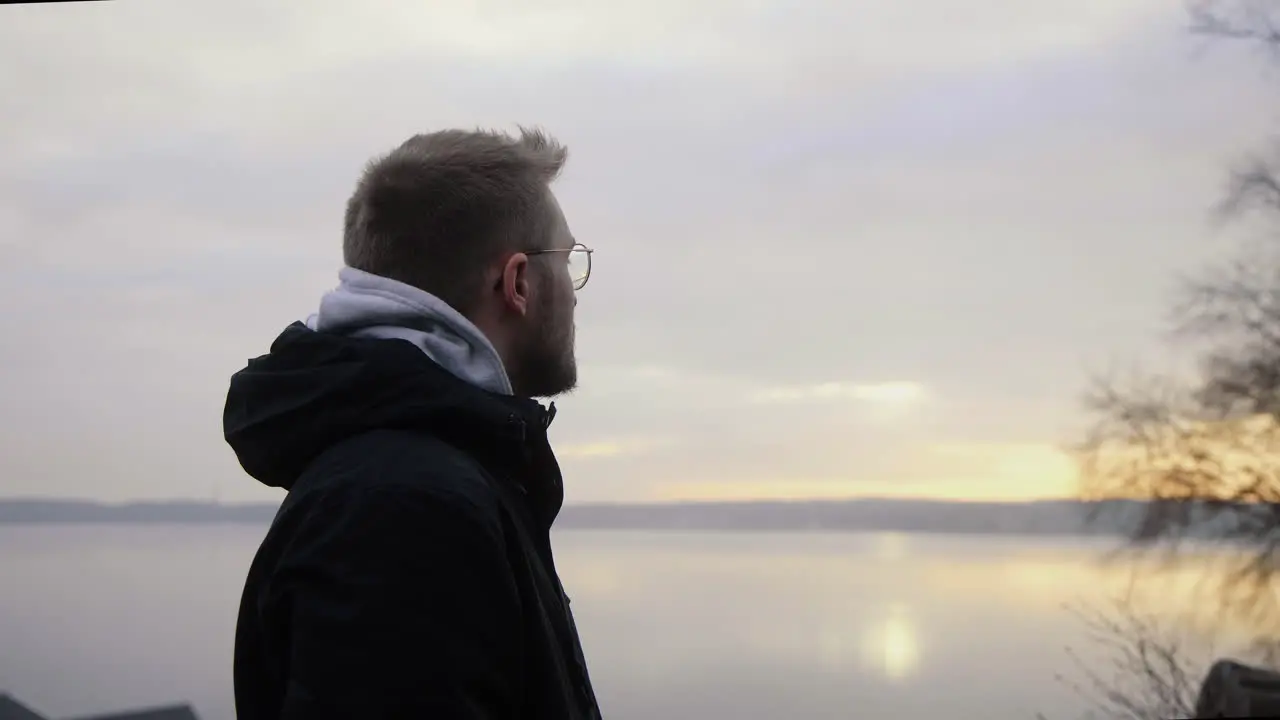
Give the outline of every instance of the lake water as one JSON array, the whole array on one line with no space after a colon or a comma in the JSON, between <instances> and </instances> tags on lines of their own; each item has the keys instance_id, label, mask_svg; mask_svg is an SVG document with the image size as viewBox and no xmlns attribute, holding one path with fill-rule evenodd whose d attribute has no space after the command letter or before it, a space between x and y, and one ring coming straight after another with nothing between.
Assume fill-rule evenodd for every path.
<instances>
[{"instance_id":1,"label":"lake water","mask_svg":"<svg viewBox=\"0 0 1280 720\"><path fill-rule=\"evenodd\" d=\"M1124 568L1095 562L1108 544L1058 539L803 533L747 534L561 531L555 538L558 565L570 594L605 716L612 720L898 718L952 717L1031 720L1037 711L1058 719L1075 718L1085 704L1054 676L1073 668L1064 648L1074 647L1091 663L1096 653L1064 603L1100 601L1122 590L1129 575ZM253 526L0 526L0 688L53 718L188 700L205 720L233 719L230 668L235 617L244 574L265 528ZM1186 611L1170 600L1169 615Z\"/></svg>"}]
</instances>

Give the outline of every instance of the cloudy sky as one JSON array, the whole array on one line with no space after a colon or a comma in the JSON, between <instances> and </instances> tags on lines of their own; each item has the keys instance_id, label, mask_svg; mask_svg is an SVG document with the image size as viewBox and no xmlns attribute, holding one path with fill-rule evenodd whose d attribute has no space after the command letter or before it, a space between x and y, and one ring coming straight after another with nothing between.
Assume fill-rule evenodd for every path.
<instances>
[{"instance_id":1,"label":"cloudy sky","mask_svg":"<svg viewBox=\"0 0 1280 720\"><path fill-rule=\"evenodd\" d=\"M557 190L576 236L596 249L595 272L578 305L582 391L562 400L554 430L572 502L741 497L885 495L985 498L1061 495L1071 490L1071 466L1057 449L1079 429L1078 395L1088 373L1117 363L1165 362L1161 311L1175 276L1223 250L1225 239L1206 222L1227 165L1271 133L1278 108L1262 58L1186 37L1177 0L851 0L847 2L619 0L254 1L134 0L0 8L0 494L124 499L178 497L253 501L277 496L244 476L220 435L226 379L337 282L342 206L364 162L414 133L453 126L540 124L571 147L571 163Z\"/></svg>"}]
</instances>

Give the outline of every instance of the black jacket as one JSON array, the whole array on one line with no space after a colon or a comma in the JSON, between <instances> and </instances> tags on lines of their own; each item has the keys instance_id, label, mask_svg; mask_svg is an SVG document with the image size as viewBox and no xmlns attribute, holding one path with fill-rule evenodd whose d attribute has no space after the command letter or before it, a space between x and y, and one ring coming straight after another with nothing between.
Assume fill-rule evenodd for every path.
<instances>
[{"instance_id":1,"label":"black jacket","mask_svg":"<svg viewBox=\"0 0 1280 720\"><path fill-rule=\"evenodd\" d=\"M573 619L553 563L548 533L564 499L560 472L546 435L553 414L534 401L488 393L448 373L409 342L355 338L315 332L295 322L275 342L270 351L233 376L224 413L224 435L250 476L289 491L249 570L238 619L234 660L235 701L239 720L391 719L575 719L600 717Z\"/></svg>"}]
</instances>

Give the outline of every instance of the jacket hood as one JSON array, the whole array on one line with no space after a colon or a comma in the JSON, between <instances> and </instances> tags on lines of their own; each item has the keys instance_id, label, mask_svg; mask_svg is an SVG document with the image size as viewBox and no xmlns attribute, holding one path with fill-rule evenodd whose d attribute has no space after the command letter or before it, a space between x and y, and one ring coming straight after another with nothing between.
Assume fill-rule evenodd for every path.
<instances>
[{"instance_id":1,"label":"jacket hood","mask_svg":"<svg viewBox=\"0 0 1280 720\"><path fill-rule=\"evenodd\" d=\"M224 436L246 472L265 485L288 489L314 458L338 442L375 429L414 429L434 432L447 440L454 437L518 450L524 442L528 428L545 429L554 414L535 401L486 390L446 370L412 340L355 336L312 330L302 323L293 323L275 340L268 354L249 361L246 367L232 376L224 410Z\"/></svg>"}]
</instances>

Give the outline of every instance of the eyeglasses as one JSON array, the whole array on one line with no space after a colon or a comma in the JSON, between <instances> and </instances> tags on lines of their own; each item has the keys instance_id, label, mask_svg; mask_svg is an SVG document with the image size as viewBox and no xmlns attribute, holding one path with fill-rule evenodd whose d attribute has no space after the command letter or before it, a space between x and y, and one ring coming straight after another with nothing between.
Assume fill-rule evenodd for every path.
<instances>
[{"instance_id":1,"label":"eyeglasses","mask_svg":"<svg viewBox=\"0 0 1280 720\"><path fill-rule=\"evenodd\" d=\"M571 278L573 282L573 287L575 291L583 289L589 278L591 270L592 249L581 243L576 243L570 248L544 249L524 251L529 256L557 253L567 253Z\"/></svg>"}]
</instances>

